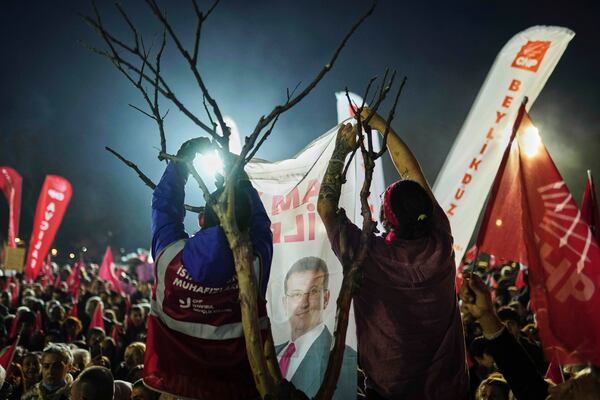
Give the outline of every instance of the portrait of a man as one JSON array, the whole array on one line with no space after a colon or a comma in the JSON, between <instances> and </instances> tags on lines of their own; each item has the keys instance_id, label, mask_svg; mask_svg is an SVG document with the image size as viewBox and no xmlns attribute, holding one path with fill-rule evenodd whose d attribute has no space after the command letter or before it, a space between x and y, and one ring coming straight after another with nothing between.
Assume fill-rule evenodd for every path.
<instances>
[{"instance_id":1,"label":"portrait of a man","mask_svg":"<svg viewBox=\"0 0 600 400\"><path fill-rule=\"evenodd\" d=\"M316 257L304 257L294 263L285 276L284 285L283 305L290 325L291 336L288 341L275 347L282 376L311 397L315 396L322 382L327 366L329 354L333 338L329 329L323 321L323 315L331 301L335 305L331 298L329 287L329 273L327 265L323 259ZM346 345L344 353L344 359L334 399L351 399L356 398L356 366L357 354L355 350Z\"/></svg>"}]
</instances>

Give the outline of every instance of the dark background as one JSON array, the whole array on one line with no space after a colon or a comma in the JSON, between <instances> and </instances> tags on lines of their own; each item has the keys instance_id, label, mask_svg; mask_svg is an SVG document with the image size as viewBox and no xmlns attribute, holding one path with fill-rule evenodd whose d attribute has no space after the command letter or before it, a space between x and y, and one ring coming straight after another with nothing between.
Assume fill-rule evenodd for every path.
<instances>
[{"instance_id":1,"label":"dark background","mask_svg":"<svg viewBox=\"0 0 600 400\"><path fill-rule=\"evenodd\" d=\"M311 95L280 119L276 130L257 156L271 161L289 157L336 124L335 92L347 87L360 94L369 78L389 67L409 78L393 125L415 152L432 184L499 50L513 35L533 25L560 25L574 30L576 34L530 112L543 139L576 199L580 200L588 167L600 175L600 85L598 81L600 38L598 2L485 1L417 2L381 1L376 10L353 37L334 68ZM127 168L103 149L106 144L113 147L138 164L156 182L164 166L157 161L158 134L154 123L126 105L144 105L138 93L109 62L85 49L79 41L103 47L97 35L77 16L77 12L91 14L91 4L85 1L29 1L5 0L0 3L0 165L11 166L21 173L24 179L20 236L29 239L38 194L46 174L59 174L72 182L75 193L54 243L62 254L87 246L93 259L100 256L107 244L130 251L150 244L150 190ZM235 119L243 136L251 132L258 118L284 99L286 88L309 81L329 58L343 35L370 3L365 1L239 1L222 1L204 27L200 64L207 84L224 112ZM181 97L203 116L200 93L173 45L169 44L164 57L163 71ZM168 150L173 153L184 140L202 133L178 113L173 106L163 101L163 109L172 109L167 120ZM162 1L177 30L190 46L195 22L190 1ZM149 42L160 31L158 23L141 0L122 2ZM129 36L111 1L98 1L107 26L125 38ZM8 209L3 196L0 202L0 236L6 236ZM197 189L188 195L188 203L201 204ZM395 179L388 161L386 166L387 180ZM210 2L198 1L205 10Z\"/></svg>"}]
</instances>

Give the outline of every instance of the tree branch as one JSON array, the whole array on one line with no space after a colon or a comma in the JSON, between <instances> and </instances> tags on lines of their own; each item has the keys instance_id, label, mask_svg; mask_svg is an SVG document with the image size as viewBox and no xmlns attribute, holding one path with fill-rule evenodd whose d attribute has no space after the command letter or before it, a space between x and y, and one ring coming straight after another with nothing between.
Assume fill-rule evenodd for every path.
<instances>
[{"instance_id":1,"label":"tree branch","mask_svg":"<svg viewBox=\"0 0 600 400\"><path fill-rule=\"evenodd\" d=\"M137 173L139 177L144 183L148 187L153 190L155 189L156 185L149 177L142 172L136 164L125 158L115 150L105 145L105 149L111 153L126 165ZM184 205L186 210L192 212L199 213L204 211L204 207L194 206L188 205Z\"/></svg>"}]
</instances>

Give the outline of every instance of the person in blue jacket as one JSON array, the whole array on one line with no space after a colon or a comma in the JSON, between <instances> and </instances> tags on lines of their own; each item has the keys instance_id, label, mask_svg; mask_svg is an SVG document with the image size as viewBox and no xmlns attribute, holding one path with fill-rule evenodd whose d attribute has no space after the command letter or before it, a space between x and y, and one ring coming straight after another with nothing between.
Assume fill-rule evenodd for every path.
<instances>
[{"instance_id":1,"label":"person in blue jacket","mask_svg":"<svg viewBox=\"0 0 600 400\"><path fill-rule=\"evenodd\" d=\"M191 237L184 230L184 208L185 186L189 173L186 164L192 161L196 154L208 150L211 144L207 138L198 138L185 142L176 156L184 162L171 161L154 191L152 199L152 254L155 260L155 282L152 294L152 310L148 320L148 335L144 366L144 383L155 390L190 399L221 399L244 400L258 397L247 357L242 327L238 287L233 255L217 217L208 204L199 219L201 229ZM273 253L271 223L257 192L244 172L235 188L236 222L241 232L250 238L254 254L253 268L260 293L257 306L262 337L267 337L269 326L265 297ZM218 198L218 192L213 194L213 198Z\"/></svg>"}]
</instances>

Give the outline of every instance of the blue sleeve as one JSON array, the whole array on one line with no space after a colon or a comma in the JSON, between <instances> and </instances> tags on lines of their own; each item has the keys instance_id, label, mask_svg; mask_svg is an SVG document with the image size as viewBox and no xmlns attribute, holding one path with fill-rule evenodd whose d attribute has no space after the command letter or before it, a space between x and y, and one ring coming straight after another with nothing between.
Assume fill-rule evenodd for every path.
<instances>
[{"instance_id":1,"label":"blue sleeve","mask_svg":"<svg viewBox=\"0 0 600 400\"><path fill-rule=\"evenodd\" d=\"M269 278L273 253L273 241L271 227L271 222L258 193L254 187L249 182L247 183L253 209L252 212L250 230L250 236L255 255L259 256L262 266L260 287L263 298L266 294L267 286Z\"/></svg>"},{"instance_id":2,"label":"blue sleeve","mask_svg":"<svg viewBox=\"0 0 600 400\"><path fill-rule=\"evenodd\" d=\"M219 225L201 230L186 242L183 254L183 263L186 270L194 280L208 287L223 287L235 274L234 259L224 232ZM271 223L256 190L248 183L248 191L252 204L251 224L249 232L255 255L260 258L262 266L260 288L261 294L265 297L273 252L272 235L270 228Z\"/></svg>"},{"instance_id":3,"label":"blue sleeve","mask_svg":"<svg viewBox=\"0 0 600 400\"><path fill-rule=\"evenodd\" d=\"M174 162L170 162L167 167L160 181L154 190L152 198L152 255L155 260L163 249L175 241L189 238L184 228L185 209L184 208L185 186L187 179L187 172L184 166Z\"/></svg>"}]
</instances>

